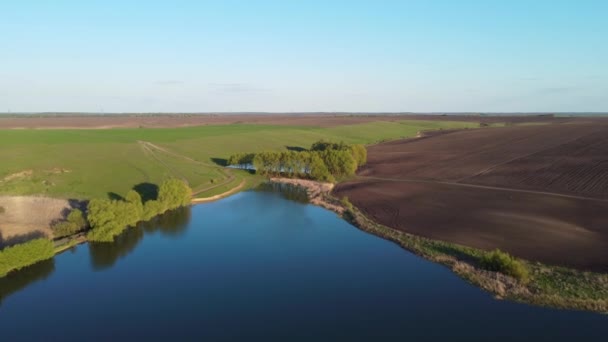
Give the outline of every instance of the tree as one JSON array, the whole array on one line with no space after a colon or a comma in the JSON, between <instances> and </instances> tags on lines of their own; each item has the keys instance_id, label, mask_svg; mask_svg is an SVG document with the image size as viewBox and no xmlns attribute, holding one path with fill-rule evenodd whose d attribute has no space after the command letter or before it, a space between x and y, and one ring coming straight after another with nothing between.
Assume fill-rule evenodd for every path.
<instances>
[{"instance_id":1,"label":"tree","mask_svg":"<svg viewBox=\"0 0 608 342\"><path fill-rule=\"evenodd\" d=\"M53 231L53 236L57 238L72 235L82 230L86 225L86 221L83 214L81 210L77 209L73 209L68 215L65 221L59 222L55 224L51 227Z\"/></svg>"},{"instance_id":2,"label":"tree","mask_svg":"<svg viewBox=\"0 0 608 342\"><path fill-rule=\"evenodd\" d=\"M125 201L132 204L135 211L135 216L137 216L139 221L143 218L143 214L144 208L141 195L136 191L135 190L131 190L126 194L125 199Z\"/></svg>"},{"instance_id":3,"label":"tree","mask_svg":"<svg viewBox=\"0 0 608 342\"><path fill-rule=\"evenodd\" d=\"M357 166L355 159L351 155L350 151L340 150L326 150L321 153L321 157L323 160L330 174L338 178L352 175L355 173Z\"/></svg>"},{"instance_id":4,"label":"tree","mask_svg":"<svg viewBox=\"0 0 608 342\"><path fill-rule=\"evenodd\" d=\"M324 181L334 182L335 180L333 176L330 173L326 165L323 160L318 153L313 153L310 157L309 170L310 168L310 177L315 180Z\"/></svg>"},{"instance_id":5,"label":"tree","mask_svg":"<svg viewBox=\"0 0 608 342\"><path fill-rule=\"evenodd\" d=\"M359 144L355 144L350 146L351 154L352 152L353 157L357 163L357 167L364 165L367 161L367 151L364 145Z\"/></svg>"},{"instance_id":6,"label":"tree","mask_svg":"<svg viewBox=\"0 0 608 342\"><path fill-rule=\"evenodd\" d=\"M110 226L115 219L115 215L112 207L112 201L105 199L92 199L89 203L87 208L88 214L88 220L91 228L95 229L100 228L102 229L108 226Z\"/></svg>"},{"instance_id":7,"label":"tree","mask_svg":"<svg viewBox=\"0 0 608 342\"><path fill-rule=\"evenodd\" d=\"M148 200L144 205L142 218L144 221L148 221L154 217L162 213L162 206L160 202L156 200Z\"/></svg>"},{"instance_id":8,"label":"tree","mask_svg":"<svg viewBox=\"0 0 608 342\"><path fill-rule=\"evenodd\" d=\"M192 192L190 188L182 181L178 179L170 179L165 181L160 185L159 190L158 201L162 204L164 208L168 210L177 208L181 206L186 206L191 202Z\"/></svg>"}]
</instances>

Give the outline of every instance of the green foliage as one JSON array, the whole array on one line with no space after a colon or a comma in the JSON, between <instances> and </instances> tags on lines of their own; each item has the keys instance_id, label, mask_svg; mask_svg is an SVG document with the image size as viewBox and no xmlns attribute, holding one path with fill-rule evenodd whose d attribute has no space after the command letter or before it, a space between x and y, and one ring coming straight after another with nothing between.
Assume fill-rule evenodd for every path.
<instances>
[{"instance_id":1,"label":"green foliage","mask_svg":"<svg viewBox=\"0 0 608 342\"><path fill-rule=\"evenodd\" d=\"M353 209L353 205L352 204L347 196L344 196L340 201L340 202L347 210L351 210Z\"/></svg>"},{"instance_id":2,"label":"green foliage","mask_svg":"<svg viewBox=\"0 0 608 342\"><path fill-rule=\"evenodd\" d=\"M138 192L134 190L130 190L125 197L125 201L132 204L135 212L134 216L138 218L143 218L144 211L144 207L141 196Z\"/></svg>"},{"instance_id":3,"label":"green foliage","mask_svg":"<svg viewBox=\"0 0 608 342\"><path fill-rule=\"evenodd\" d=\"M86 220L81 210L77 209L73 209L69 214L66 221L58 222L52 226L53 234L56 238L72 235L82 230L86 225Z\"/></svg>"},{"instance_id":4,"label":"green foliage","mask_svg":"<svg viewBox=\"0 0 608 342\"><path fill-rule=\"evenodd\" d=\"M356 162L358 167L366 164L367 160L367 150L364 145L359 144L355 144L350 146L351 152Z\"/></svg>"},{"instance_id":5,"label":"green foliage","mask_svg":"<svg viewBox=\"0 0 608 342\"><path fill-rule=\"evenodd\" d=\"M4 276L13 270L17 270L44 260L51 259L54 255L54 247L53 242L47 239L42 238L30 241L0 250L0 277Z\"/></svg>"},{"instance_id":6,"label":"green foliage","mask_svg":"<svg viewBox=\"0 0 608 342\"><path fill-rule=\"evenodd\" d=\"M280 176L304 178L308 178L316 180L334 182L336 178L341 178L353 175L359 165L363 165L366 161L367 153L363 145L349 145L342 142L338 143L334 143L321 140L313 144L310 151L294 152L296 151L272 152L263 152L255 154L253 160L253 164L257 172L262 175L273 176Z\"/></svg>"},{"instance_id":7,"label":"green foliage","mask_svg":"<svg viewBox=\"0 0 608 342\"><path fill-rule=\"evenodd\" d=\"M192 196L192 191L185 182L178 179L169 179L161 184L159 188L158 200L164 208L166 210L174 209L183 206L190 204Z\"/></svg>"},{"instance_id":8,"label":"green foliage","mask_svg":"<svg viewBox=\"0 0 608 342\"><path fill-rule=\"evenodd\" d=\"M323 140L321 140L312 144L310 151L326 152L327 151L346 151L350 153L355 162L357 167L365 164L367 160L367 151L364 145L358 144L354 144L350 145L343 142L336 143Z\"/></svg>"},{"instance_id":9,"label":"green foliage","mask_svg":"<svg viewBox=\"0 0 608 342\"><path fill-rule=\"evenodd\" d=\"M126 228L134 226L140 221L144 220L146 221L169 210L188 205L191 201L192 191L183 181L176 179L168 179L159 186L158 200L150 200L143 204L141 196L134 190L129 191L125 197L125 201L101 199L94 199L89 202L88 209L88 217L91 229L87 235L87 238L92 241L103 242L110 242Z\"/></svg>"},{"instance_id":10,"label":"green foliage","mask_svg":"<svg viewBox=\"0 0 608 342\"><path fill-rule=\"evenodd\" d=\"M529 280L529 273L525 265L507 253L503 252L498 249L483 254L480 259L481 266L486 269L491 271L498 272L511 276L523 283L527 283Z\"/></svg>"},{"instance_id":11,"label":"green foliage","mask_svg":"<svg viewBox=\"0 0 608 342\"><path fill-rule=\"evenodd\" d=\"M107 200L108 199L94 199L89 202L88 209L88 218L91 229L87 235L87 238L92 241L103 242L110 242L114 240L114 236L118 235L128 226L128 222L121 221L120 216L117 212L121 210L117 207L122 206L123 202Z\"/></svg>"},{"instance_id":12,"label":"green foliage","mask_svg":"<svg viewBox=\"0 0 608 342\"><path fill-rule=\"evenodd\" d=\"M350 176L354 174L357 168L357 162L353 157L349 150L324 150L320 155L324 162L328 170L331 175L337 178L341 178Z\"/></svg>"},{"instance_id":13,"label":"green foliage","mask_svg":"<svg viewBox=\"0 0 608 342\"><path fill-rule=\"evenodd\" d=\"M253 153L238 153L230 156L227 160L227 165L231 166L235 166L241 168L246 168L253 163L253 158L254 160L255 154Z\"/></svg>"},{"instance_id":14,"label":"green foliage","mask_svg":"<svg viewBox=\"0 0 608 342\"><path fill-rule=\"evenodd\" d=\"M143 211L143 215L142 217L143 221L149 221L149 220L163 212L163 208L160 202L156 200L148 200L144 205Z\"/></svg>"},{"instance_id":15,"label":"green foliage","mask_svg":"<svg viewBox=\"0 0 608 342\"><path fill-rule=\"evenodd\" d=\"M309 168L310 172L310 177L315 180L330 182L335 182L335 178L330 173L325 163L318 153L311 153Z\"/></svg>"},{"instance_id":16,"label":"green foliage","mask_svg":"<svg viewBox=\"0 0 608 342\"><path fill-rule=\"evenodd\" d=\"M326 141L322 139L312 144L310 150L313 151L339 150L345 150L349 149L349 145L348 145L343 142L337 143Z\"/></svg>"}]
</instances>

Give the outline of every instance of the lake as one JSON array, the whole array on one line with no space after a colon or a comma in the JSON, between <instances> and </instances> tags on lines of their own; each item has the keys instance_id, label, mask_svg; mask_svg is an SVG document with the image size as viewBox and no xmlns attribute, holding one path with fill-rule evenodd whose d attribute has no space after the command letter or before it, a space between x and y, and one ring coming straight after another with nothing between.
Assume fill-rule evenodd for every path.
<instances>
[{"instance_id":1,"label":"lake","mask_svg":"<svg viewBox=\"0 0 608 342\"><path fill-rule=\"evenodd\" d=\"M249 191L212 203L198 205L166 214L156 221L128 230L112 244L85 244L1 280L0 331L2 341L33 340L183 340L223 340L248 339L317 341L322 340L494 340L500 337L518 340L605 340L608 335L608 316L590 313L555 310L499 300L460 279L448 269L420 258L392 243L361 231L327 210L304 203L297 191L284 194L271 191Z\"/></svg>"}]
</instances>

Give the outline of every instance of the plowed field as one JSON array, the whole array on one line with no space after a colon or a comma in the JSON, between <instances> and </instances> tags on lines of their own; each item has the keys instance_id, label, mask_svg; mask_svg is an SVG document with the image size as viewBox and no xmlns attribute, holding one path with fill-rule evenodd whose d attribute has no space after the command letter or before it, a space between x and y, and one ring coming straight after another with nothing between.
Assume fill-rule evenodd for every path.
<instances>
[{"instance_id":1,"label":"plowed field","mask_svg":"<svg viewBox=\"0 0 608 342\"><path fill-rule=\"evenodd\" d=\"M369 148L369 163L359 173L358 179L339 185L334 191L337 196L348 196L353 203L372 218L385 225L419 235L484 249L500 248L523 258L584 269L608 271L608 124L601 119L590 123L572 123L458 131L415 140L405 140L379 144Z\"/></svg>"}]
</instances>

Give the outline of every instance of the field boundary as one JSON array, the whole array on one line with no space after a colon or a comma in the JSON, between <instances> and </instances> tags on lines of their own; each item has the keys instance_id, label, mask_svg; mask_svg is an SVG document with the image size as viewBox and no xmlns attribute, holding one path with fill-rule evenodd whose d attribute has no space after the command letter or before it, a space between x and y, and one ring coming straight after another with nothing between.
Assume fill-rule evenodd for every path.
<instances>
[{"instance_id":1,"label":"field boundary","mask_svg":"<svg viewBox=\"0 0 608 342\"><path fill-rule=\"evenodd\" d=\"M482 189L503 191L534 194L554 196L558 197L574 199L604 202L608 202L608 199L588 197L576 195L572 195L550 192L512 188L508 188L475 184L454 182L418 179L412 179L390 178L370 176L356 176L355 179L368 180L373 180L410 183L420 183L437 184L457 186Z\"/></svg>"}]
</instances>

